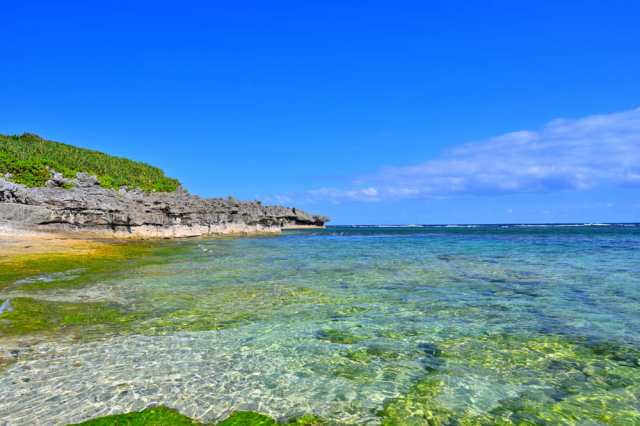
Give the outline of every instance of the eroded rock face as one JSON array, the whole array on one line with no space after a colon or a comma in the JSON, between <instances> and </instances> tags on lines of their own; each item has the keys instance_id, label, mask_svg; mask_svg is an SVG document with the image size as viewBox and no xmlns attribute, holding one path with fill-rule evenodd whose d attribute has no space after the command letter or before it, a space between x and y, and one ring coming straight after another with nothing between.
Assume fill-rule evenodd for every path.
<instances>
[{"instance_id":1,"label":"eroded rock face","mask_svg":"<svg viewBox=\"0 0 640 426\"><path fill-rule=\"evenodd\" d=\"M309 214L301 210L279 206L264 206L257 202L243 202L221 199L204 199L190 194L182 189L172 193L144 193L140 191L112 190L101 187L89 177L83 175L74 180L75 187L66 190L54 183L45 188L28 188L0 178L0 223L17 229L32 230L84 232L107 236L124 237L183 237L216 234L234 234L268 232L278 232L282 229L301 227L321 227L328 221L327 217Z\"/></svg>"}]
</instances>

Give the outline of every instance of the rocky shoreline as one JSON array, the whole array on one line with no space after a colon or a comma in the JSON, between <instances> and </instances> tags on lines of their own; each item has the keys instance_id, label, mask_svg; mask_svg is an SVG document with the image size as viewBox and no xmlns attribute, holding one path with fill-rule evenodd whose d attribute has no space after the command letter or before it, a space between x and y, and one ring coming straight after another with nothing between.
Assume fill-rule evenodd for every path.
<instances>
[{"instance_id":1,"label":"rocky shoreline","mask_svg":"<svg viewBox=\"0 0 640 426\"><path fill-rule=\"evenodd\" d=\"M0 178L0 232L7 234L16 234L32 232L60 232L99 237L128 238L177 238L218 235L272 234L280 232L284 229L321 228L330 219L324 216L310 214L295 208L279 206L265 206L257 201L249 202L217 198L206 199L190 194L182 188L170 193L149 193L123 188L118 191L101 187L95 177L80 172L73 180L51 180L45 188L31 188Z\"/></svg>"}]
</instances>

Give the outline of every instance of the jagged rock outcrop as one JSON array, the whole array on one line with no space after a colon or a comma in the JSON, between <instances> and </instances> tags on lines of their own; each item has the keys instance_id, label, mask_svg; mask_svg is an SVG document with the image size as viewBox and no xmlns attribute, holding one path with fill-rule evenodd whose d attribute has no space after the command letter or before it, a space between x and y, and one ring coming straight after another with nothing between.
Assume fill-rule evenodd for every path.
<instances>
[{"instance_id":1,"label":"jagged rock outcrop","mask_svg":"<svg viewBox=\"0 0 640 426\"><path fill-rule=\"evenodd\" d=\"M300 210L279 206L264 206L257 202L241 202L230 199L204 199L190 194L183 189L169 193L145 193L137 190L129 191L125 189L118 191L102 188L94 177L79 173L76 179L68 180L54 174L45 188L28 188L0 178L0 226L17 230L40 231L61 231L84 232L102 236L145 238L160 237L164 238L224 234L267 233L279 232L283 229L323 226L329 219L323 216L312 215Z\"/></svg>"}]
</instances>

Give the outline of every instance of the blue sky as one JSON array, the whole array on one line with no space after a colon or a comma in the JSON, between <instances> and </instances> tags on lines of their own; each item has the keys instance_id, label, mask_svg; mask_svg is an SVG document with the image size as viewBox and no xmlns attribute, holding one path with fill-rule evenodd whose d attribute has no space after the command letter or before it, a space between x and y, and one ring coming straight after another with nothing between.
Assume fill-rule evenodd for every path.
<instances>
[{"instance_id":1,"label":"blue sky","mask_svg":"<svg viewBox=\"0 0 640 426\"><path fill-rule=\"evenodd\" d=\"M0 49L5 64L0 68L0 133L35 132L46 137L141 160L160 166L198 195L279 201L333 216L335 223L451 223L640 221L640 78L640 3L631 1L503 2L348 1L302 2L143 2L12 2L0 1L3 30Z\"/></svg>"}]
</instances>

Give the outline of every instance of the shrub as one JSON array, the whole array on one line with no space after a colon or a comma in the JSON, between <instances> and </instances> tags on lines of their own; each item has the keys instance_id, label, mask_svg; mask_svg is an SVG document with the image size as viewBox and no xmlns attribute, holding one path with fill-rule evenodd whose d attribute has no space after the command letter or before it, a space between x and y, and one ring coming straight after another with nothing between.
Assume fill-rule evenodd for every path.
<instances>
[{"instance_id":1,"label":"shrub","mask_svg":"<svg viewBox=\"0 0 640 426\"><path fill-rule=\"evenodd\" d=\"M58 171L68 178L74 178L77 172L85 172L98 177L100 183L102 187L117 189L123 186L140 189L149 192L171 192L176 190L180 184L178 180L166 176L162 170L144 163L109 155L104 153L47 140L30 133L19 135L0 135L0 176L8 173L12 175L12 181L31 187L43 186L51 175L51 169Z\"/></svg>"}]
</instances>

